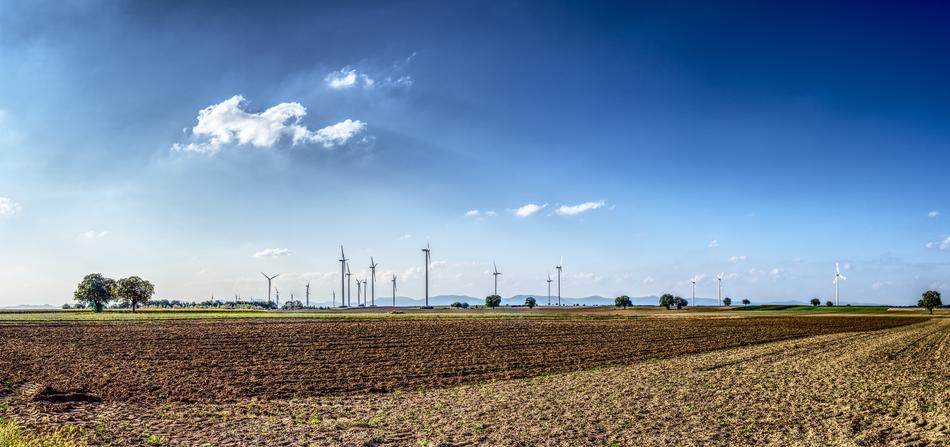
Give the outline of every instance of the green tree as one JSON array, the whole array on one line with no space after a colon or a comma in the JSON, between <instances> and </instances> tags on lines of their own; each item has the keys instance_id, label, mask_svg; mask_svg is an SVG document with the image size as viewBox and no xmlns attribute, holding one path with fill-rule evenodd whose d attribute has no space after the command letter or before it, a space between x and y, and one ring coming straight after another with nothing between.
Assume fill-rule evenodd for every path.
<instances>
[{"instance_id":1,"label":"green tree","mask_svg":"<svg viewBox=\"0 0 950 447\"><path fill-rule=\"evenodd\" d=\"M137 307L147 302L154 294L154 286L148 281L136 276L132 276L127 278L123 278L117 281L115 287L115 297L131 307L134 314Z\"/></svg>"},{"instance_id":2,"label":"green tree","mask_svg":"<svg viewBox=\"0 0 950 447\"><path fill-rule=\"evenodd\" d=\"M751 304L751 301L748 299L744 299L741 301L743 305L747 305Z\"/></svg>"},{"instance_id":3,"label":"green tree","mask_svg":"<svg viewBox=\"0 0 950 447\"><path fill-rule=\"evenodd\" d=\"M501 297L497 295L490 295L486 297L485 302L486 307L490 308L494 308L499 306L501 303Z\"/></svg>"},{"instance_id":4,"label":"green tree","mask_svg":"<svg viewBox=\"0 0 950 447\"><path fill-rule=\"evenodd\" d=\"M618 307L623 307L624 309L629 306L632 306L632 302L629 296L623 295L624 296L619 296L615 298L615 306Z\"/></svg>"},{"instance_id":5,"label":"green tree","mask_svg":"<svg viewBox=\"0 0 950 447\"><path fill-rule=\"evenodd\" d=\"M922 307L927 309L932 316L933 313L933 308L938 307L942 305L941 296L938 291L929 290L923 293L921 298L918 303L918 307Z\"/></svg>"},{"instance_id":6,"label":"green tree","mask_svg":"<svg viewBox=\"0 0 950 447\"><path fill-rule=\"evenodd\" d=\"M460 308L462 307L462 303L457 301L450 304L450 307L455 308Z\"/></svg>"},{"instance_id":7,"label":"green tree","mask_svg":"<svg viewBox=\"0 0 950 447\"><path fill-rule=\"evenodd\" d=\"M681 310L684 307L688 305L688 301L681 297L677 296L673 298L673 300L672 304L676 306L677 310Z\"/></svg>"},{"instance_id":8,"label":"green tree","mask_svg":"<svg viewBox=\"0 0 950 447\"><path fill-rule=\"evenodd\" d=\"M74 299L84 304L88 307L93 307L96 312L101 312L104 306L110 301L114 300L115 282L113 279L104 277L98 273L92 273L85 276L74 293Z\"/></svg>"},{"instance_id":9,"label":"green tree","mask_svg":"<svg viewBox=\"0 0 950 447\"><path fill-rule=\"evenodd\" d=\"M674 299L673 295L667 293L662 295L659 300L659 305L665 307L668 311L670 308L670 306L674 305L673 301Z\"/></svg>"},{"instance_id":10,"label":"green tree","mask_svg":"<svg viewBox=\"0 0 950 447\"><path fill-rule=\"evenodd\" d=\"M729 306L731 305L732 301L733 300L729 297L725 297L724 299L723 297L723 304L728 307Z\"/></svg>"},{"instance_id":11,"label":"green tree","mask_svg":"<svg viewBox=\"0 0 950 447\"><path fill-rule=\"evenodd\" d=\"M525 303L526 306L533 309L536 305L536 298L530 296L526 298Z\"/></svg>"},{"instance_id":12,"label":"green tree","mask_svg":"<svg viewBox=\"0 0 950 447\"><path fill-rule=\"evenodd\" d=\"M834 305L834 303L830 300L828 300L825 305L828 307L833 307Z\"/></svg>"},{"instance_id":13,"label":"green tree","mask_svg":"<svg viewBox=\"0 0 950 447\"><path fill-rule=\"evenodd\" d=\"M819 306L821 303L819 298L812 298L810 301L811 305L814 306Z\"/></svg>"}]
</instances>

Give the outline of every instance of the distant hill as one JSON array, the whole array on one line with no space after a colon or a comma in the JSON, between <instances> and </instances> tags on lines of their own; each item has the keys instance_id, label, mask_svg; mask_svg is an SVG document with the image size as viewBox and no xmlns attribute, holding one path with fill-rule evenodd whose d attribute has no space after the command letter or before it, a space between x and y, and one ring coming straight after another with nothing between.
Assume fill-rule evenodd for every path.
<instances>
[{"instance_id":1,"label":"distant hill","mask_svg":"<svg viewBox=\"0 0 950 447\"><path fill-rule=\"evenodd\" d=\"M33 310L56 309L61 308L54 306L46 304L35 305L26 304L22 305L8 306L0 307L0 310Z\"/></svg>"}]
</instances>

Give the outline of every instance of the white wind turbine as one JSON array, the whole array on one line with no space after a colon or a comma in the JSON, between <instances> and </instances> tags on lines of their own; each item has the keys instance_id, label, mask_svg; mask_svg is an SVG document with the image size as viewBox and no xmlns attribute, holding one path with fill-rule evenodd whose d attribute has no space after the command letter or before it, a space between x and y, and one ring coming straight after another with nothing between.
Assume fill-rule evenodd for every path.
<instances>
[{"instance_id":1,"label":"white wind turbine","mask_svg":"<svg viewBox=\"0 0 950 447\"><path fill-rule=\"evenodd\" d=\"M690 280L692 284L692 297L691 304L694 306L698 306L696 302L695 293L695 288L697 280L696 276Z\"/></svg>"},{"instance_id":2,"label":"white wind turbine","mask_svg":"<svg viewBox=\"0 0 950 447\"><path fill-rule=\"evenodd\" d=\"M492 274L494 278L494 295L498 295L497 289L498 277L498 276L502 274L502 273L498 271L497 267L493 261L493 272Z\"/></svg>"},{"instance_id":3,"label":"white wind turbine","mask_svg":"<svg viewBox=\"0 0 950 447\"><path fill-rule=\"evenodd\" d=\"M718 292L719 306L722 306L722 281L724 277L724 272L722 272L717 276L718 284Z\"/></svg>"},{"instance_id":4,"label":"white wind turbine","mask_svg":"<svg viewBox=\"0 0 950 447\"><path fill-rule=\"evenodd\" d=\"M835 286L835 306L839 306L839 281L848 279L845 276L841 275L840 270L839 263L837 262L835 263L836 271L835 276L833 281Z\"/></svg>"}]
</instances>

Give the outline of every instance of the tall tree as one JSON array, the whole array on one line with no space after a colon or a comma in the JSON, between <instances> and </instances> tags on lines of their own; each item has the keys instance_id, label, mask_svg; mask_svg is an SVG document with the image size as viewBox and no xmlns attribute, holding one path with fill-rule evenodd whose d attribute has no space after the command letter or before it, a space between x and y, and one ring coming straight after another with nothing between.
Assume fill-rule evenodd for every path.
<instances>
[{"instance_id":1,"label":"tall tree","mask_svg":"<svg viewBox=\"0 0 950 447\"><path fill-rule=\"evenodd\" d=\"M498 295L490 295L486 297L485 302L486 307L490 308L494 308L499 306L501 303L501 297Z\"/></svg>"},{"instance_id":2,"label":"tall tree","mask_svg":"<svg viewBox=\"0 0 950 447\"><path fill-rule=\"evenodd\" d=\"M154 294L154 286L148 281L136 276L121 279L116 282L115 293L116 297L124 303L129 304L132 308L133 314L139 305L146 303Z\"/></svg>"},{"instance_id":3,"label":"tall tree","mask_svg":"<svg viewBox=\"0 0 950 447\"><path fill-rule=\"evenodd\" d=\"M525 303L526 306L532 309L536 306L536 298L530 296L526 298Z\"/></svg>"},{"instance_id":4,"label":"tall tree","mask_svg":"<svg viewBox=\"0 0 950 447\"><path fill-rule=\"evenodd\" d=\"M624 296L619 296L615 298L615 306L624 308L624 309L629 306L632 306L632 302L629 296L623 295Z\"/></svg>"},{"instance_id":5,"label":"tall tree","mask_svg":"<svg viewBox=\"0 0 950 447\"><path fill-rule=\"evenodd\" d=\"M662 295L659 300L659 305L665 307L668 311L670 308L670 306L674 305L674 299L673 295L667 293Z\"/></svg>"},{"instance_id":6,"label":"tall tree","mask_svg":"<svg viewBox=\"0 0 950 447\"><path fill-rule=\"evenodd\" d=\"M923 293L921 298L918 303L918 307L922 307L927 309L932 316L933 312L933 309L942 305L941 296L938 291L929 290Z\"/></svg>"},{"instance_id":7,"label":"tall tree","mask_svg":"<svg viewBox=\"0 0 950 447\"><path fill-rule=\"evenodd\" d=\"M92 273L85 276L74 293L74 299L84 304L88 307L93 307L96 312L101 312L104 306L115 298L115 282L112 278L107 278L98 273Z\"/></svg>"}]
</instances>

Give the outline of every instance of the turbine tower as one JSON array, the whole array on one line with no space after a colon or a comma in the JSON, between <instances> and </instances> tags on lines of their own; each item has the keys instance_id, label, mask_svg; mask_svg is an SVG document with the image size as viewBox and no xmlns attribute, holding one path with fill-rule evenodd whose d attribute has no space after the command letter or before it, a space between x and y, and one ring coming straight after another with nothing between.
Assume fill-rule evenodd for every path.
<instances>
[{"instance_id":1,"label":"turbine tower","mask_svg":"<svg viewBox=\"0 0 950 447\"><path fill-rule=\"evenodd\" d=\"M547 285L548 291L548 306L552 305L551 304L551 284L552 280L550 274L548 273Z\"/></svg>"},{"instance_id":2,"label":"turbine tower","mask_svg":"<svg viewBox=\"0 0 950 447\"><path fill-rule=\"evenodd\" d=\"M279 291L276 287L275 289L275 293L276 303L275 303L278 308L279 308Z\"/></svg>"},{"instance_id":3,"label":"turbine tower","mask_svg":"<svg viewBox=\"0 0 950 447\"><path fill-rule=\"evenodd\" d=\"M357 296L358 302L358 306L360 306L361 288L363 282L359 279L357 279L356 282L357 282L358 290Z\"/></svg>"},{"instance_id":4,"label":"turbine tower","mask_svg":"<svg viewBox=\"0 0 950 447\"><path fill-rule=\"evenodd\" d=\"M841 275L840 270L839 264L837 261L835 264L836 271L834 279L835 291L835 306L839 306L839 281L848 279L845 276Z\"/></svg>"},{"instance_id":5,"label":"turbine tower","mask_svg":"<svg viewBox=\"0 0 950 447\"><path fill-rule=\"evenodd\" d=\"M309 308L309 299L310 287L310 283L308 280L308 282L306 285L306 293L305 298L306 296L306 302L305 306Z\"/></svg>"},{"instance_id":6,"label":"turbine tower","mask_svg":"<svg viewBox=\"0 0 950 447\"><path fill-rule=\"evenodd\" d=\"M349 307L351 304L351 277L352 275L347 262L345 268L346 273L345 274L347 282L346 297L346 303L345 307Z\"/></svg>"},{"instance_id":7,"label":"turbine tower","mask_svg":"<svg viewBox=\"0 0 950 447\"><path fill-rule=\"evenodd\" d=\"M717 276L718 284L718 292L719 306L722 306L722 281L724 276L724 272L722 272Z\"/></svg>"},{"instance_id":8,"label":"turbine tower","mask_svg":"<svg viewBox=\"0 0 950 447\"><path fill-rule=\"evenodd\" d=\"M494 278L494 295L498 295L497 287L498 277L498 276L502 274L502 273L498 271L497 267L493 261L493 272L492 274Z\"/></svg>"},{"instance_id":9,"label":"turbine tower","mask_svg":"<svg viewBox=\"0 0 950 447\"><path fill-rule=\"evenodd\" d=\"M371 273L371 302L373 307L375 307L375 271L378 264L374 262L372 255L371 258L371 263L370 267Z\"/></svg>"},{"instance_id":10,"label":"turbine tower","mask_svg":"<svg viewBox=\"0 0 950 447\"><path fill-rule=\"evenodd\" d=\"M396 305L396 281L397 279L395 274L393 274L392 277L392 306L395 307Z\"/></svg>"},{"instance_id":11,"label":"turbine tower","mask_svg":"<svg viewBox=\"0 0 950 447\"><path fill-rule=\"evenodd\" d=\"M333 290L331 290L332 302L332 306L335 307L336 307L335 295L335 291Z\"/></svg>"},{"instance_id":12,"label":"turbine tower","mask_svg":"<svg viewBox=\"0 0 950 447\"><path fill-rule=\"evenodd\" d=\"M429 266L431 258L431 249L429 244L427 241L427 247L422 249L424 253L425 259L425 307L429 307L429 285L428 274Z\"/></svg>"},{"instance_id":13,"label":"turbine tower","mask_svg":"<svg viewBox=\"0 0 950 447\"><path fill-rule=\"evenodd\" d=\"M556 267L557 271L557 305L561 307L561 275L563 260L562 256L560 261Z\"/></svg>"},{"instance_id":14,"label":"turbine tower","mask_svg":"<svg viewBox=\"0 0 950 447\"><path fill-rule=\"evenodd\" d=\"M341 257L339 260L341 263L341 307L343 307L343 298L345 297L344 276L346 276L346 262L349 260L345 258L343 247L341 244ZM335 304L335 299L334 302Z\"/></svg>"},{"instance_id":15,"label":"turbine tower","mask_svg":"<svg viewBox=\"0 0 950 447\"><path fill-rule=\"evenodd\" d=\"M272 280L280 275L280 273L277 274L270 277L262 272L261 272L263 276L267 279L268 285L268 303L272 302L271 301L271 292Z\"/></svg>"}]
</instances>

